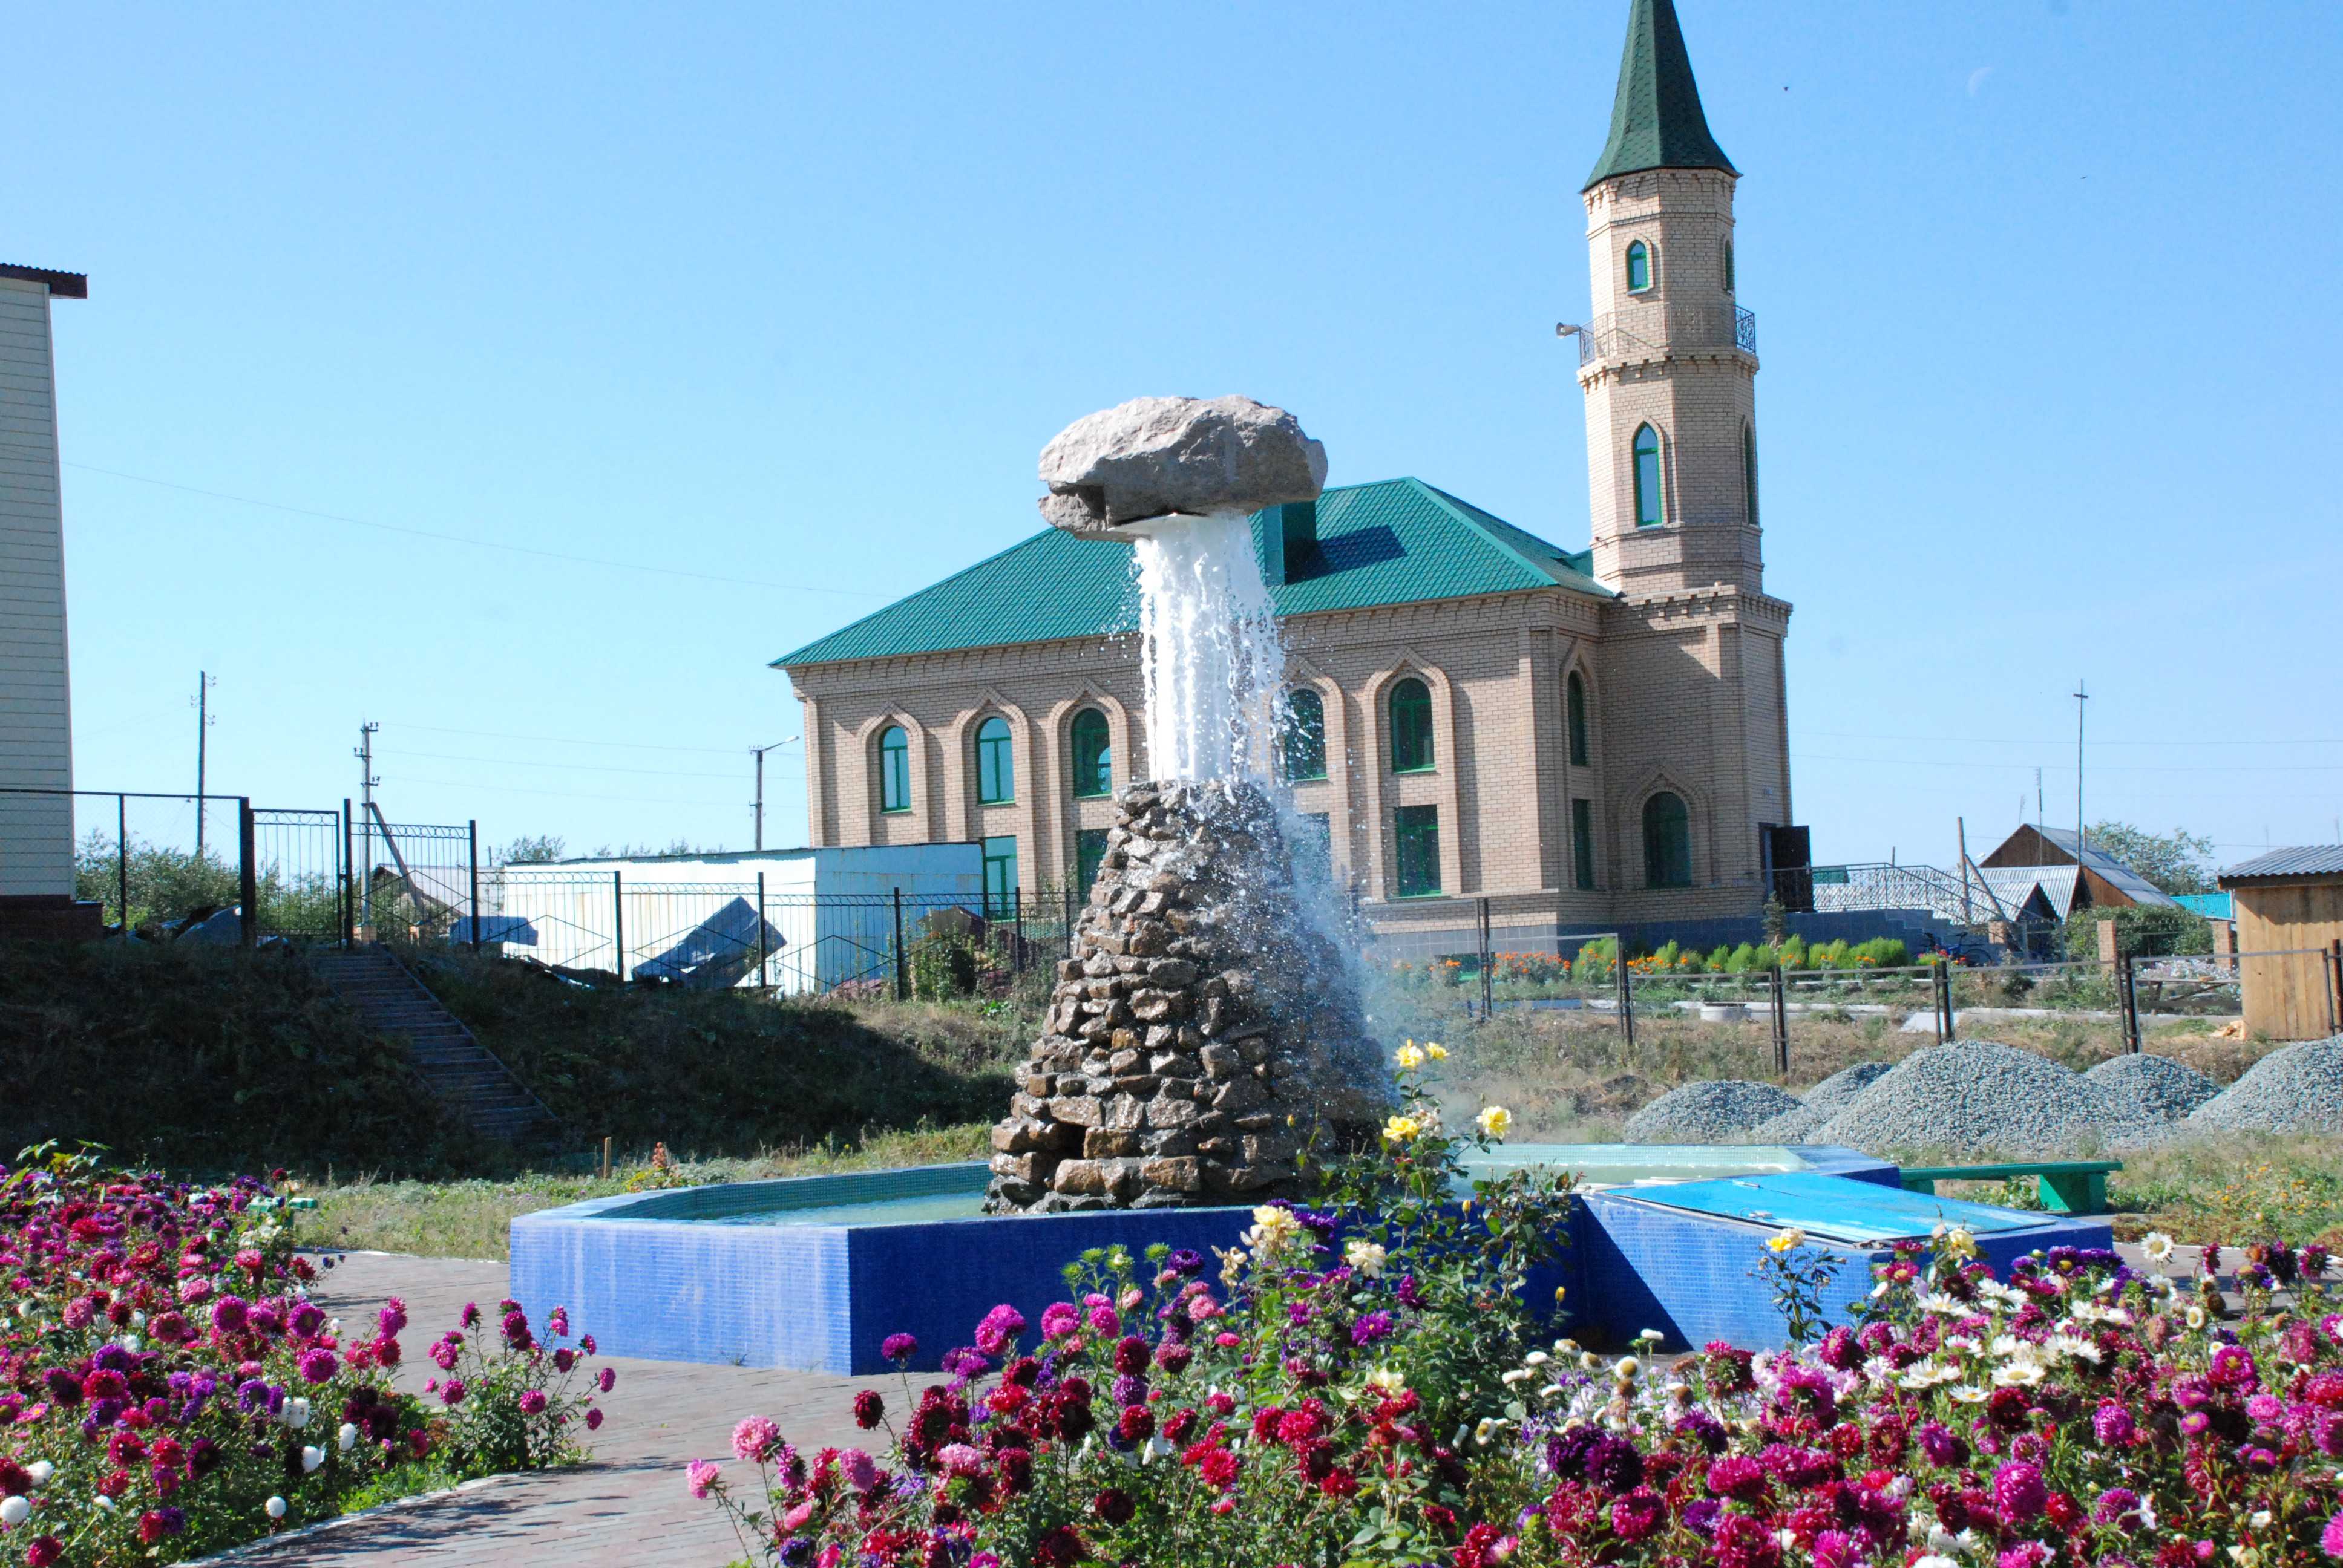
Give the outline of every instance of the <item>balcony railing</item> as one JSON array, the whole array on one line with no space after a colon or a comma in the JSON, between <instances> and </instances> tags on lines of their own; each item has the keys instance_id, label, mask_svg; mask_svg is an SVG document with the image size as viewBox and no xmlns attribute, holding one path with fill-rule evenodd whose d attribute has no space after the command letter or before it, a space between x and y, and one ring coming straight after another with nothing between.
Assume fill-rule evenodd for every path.
<instances>
[{"instance_id":1,"label":"balcony railing","mask_svg":"<svg viewBox=\"0 0 2343 1568\"><path fill-rule=\"evenodd\" d=\"M1578 331L1581 367L1604 360L1655 357L1670 350L1711 350L1735 348L1754 356L1757 350L1755 312L1736 306L1650 305L1602 314Z\"/></svg>"}]
</instances>

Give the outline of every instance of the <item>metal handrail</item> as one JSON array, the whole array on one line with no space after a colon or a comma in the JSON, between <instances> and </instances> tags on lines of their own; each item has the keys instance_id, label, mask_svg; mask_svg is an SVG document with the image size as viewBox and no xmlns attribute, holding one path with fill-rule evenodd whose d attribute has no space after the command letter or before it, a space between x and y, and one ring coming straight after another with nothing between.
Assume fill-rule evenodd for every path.
<instances>
[{"instance_id":1,"label":"metal handrail","mask_svg":"<svg viewBox=\"0 0 2343 1568\"><path fill-rule=\"evenodd\" d=\"M1676 349L1736 349L1755 356L1757 346L1755 316L1752 310L1734 305L1701 306L1651 304L1603 313L1577 330L1581 367L1604 360L1656 357Z\"/></svg>"}]
</instances>

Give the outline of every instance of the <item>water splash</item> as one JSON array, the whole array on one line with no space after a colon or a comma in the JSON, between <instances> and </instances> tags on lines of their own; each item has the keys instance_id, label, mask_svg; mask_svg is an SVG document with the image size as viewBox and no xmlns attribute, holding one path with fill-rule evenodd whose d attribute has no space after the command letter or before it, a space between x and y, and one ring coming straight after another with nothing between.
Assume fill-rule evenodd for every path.
<instances>
[{"instance_id":1,"label":"water splash","mask_svg":"<svg viewBox=\"0 0 2343 1568\"><path fill-rule=\"evenodd\" d=\"M1166 517L1134 541L1141 591L1148 769L1157 781L1269 778L1277 730L1277 707L1284 678L1284 650L1254 547L1249 514L1229 509L1198 517Z\"/></svg>"}]
</instances>

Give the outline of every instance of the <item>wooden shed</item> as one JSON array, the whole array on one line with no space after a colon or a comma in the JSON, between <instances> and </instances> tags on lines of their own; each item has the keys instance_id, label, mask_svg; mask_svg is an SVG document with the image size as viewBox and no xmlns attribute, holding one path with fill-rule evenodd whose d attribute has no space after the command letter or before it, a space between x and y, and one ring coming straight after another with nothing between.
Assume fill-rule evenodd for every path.
<instances>
[{"instance_id":1,"label":"wooden shed","mask_svg":"<svg viewBox=\"0 0 2343 1568\"><path fill-rule=\"evenodd\" d=\"M2280 1040L2324 1038L2342 1030L2335 950L2343 938L2343 845L2278 849L2223 871L2217 884L2232 894L2238 952L2241 956L2244 1020L2248 1030Z\"/></svg>"},{"instance_id":2,"label":"wooden shed","mask_svg":"<svg viewBox=\"0 0 2343 1568\"><path fill-rule=\"evenodd\" d=\"M2173 903L2173 900L2136 870L2095 846L2079 839L2074 830L2030 824L2020 826L2010 837L1976 863L1986 872L2076 867L2070 879L2045 879L2042 891L2051 899L2054 915L2062 920L2082 908L2117 908ZM1998 879L1989 877L1997 893L2002 890Z\"/></svg>"}]
</instances>

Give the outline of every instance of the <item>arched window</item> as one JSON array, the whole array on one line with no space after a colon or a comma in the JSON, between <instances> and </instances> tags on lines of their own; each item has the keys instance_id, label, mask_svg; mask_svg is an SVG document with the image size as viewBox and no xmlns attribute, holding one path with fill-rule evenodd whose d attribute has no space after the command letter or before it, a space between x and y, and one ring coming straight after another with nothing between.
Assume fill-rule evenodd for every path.
<instances>
[{"instance_id":1,"label":"arched window","mask_svg":"<svg viewBox=\"0 0 2343 1568\"><path fill-rule=\"evenodd\" d=\"M1095 798L1112 794L1111 746L1108 718L1096 708L1084 708L1074 716L1071 728L1073 776L1072 794L1077 798Z\"/></svg>"},{"instance_id":2,"label":"arched window","mask_svg":"<svg viewBox=\"0 0 2343 1568\"><path fill-rule=\"evenodd\" d=\"M1633 294L1646 291L1652 287L1652 253L1644 242L1637 240L1630 244L1626 253L1626 278L1628 290Z\"/></svg>"},{"instance_id":3,"label":"arched window","mask_svg":"<svg viewBox=\"0 0 2343 1568\"><path fill-rule=\"evenodd\" d=\"M1394 682L1389 701L1392 733L1392 768L1394 772L1430 771L1435 767L1432 703L1425 682L1412 677Z\"/></svg>"},{"instance_id":4,"label":"arched window","mask_svg":"<svg viewBox=\"0 0 2343 1568\"><path fill-rule=\"evenodd\" d=\"M887 812L902 812L910 809L910 751L907 733L901 726L890 726L881 734L879 743L881 810Z\"/></svg>"},{"instance_id":5,"label":"arched window","mask_svg":"<svg viewBox=\"0 0 2343 1568\"><path fill-rule=\"evenodd\" d=\"M1590 755L1588 740L1588 708L1584 683L1579 672L1574 670L1568 677L1566 688L1566 708L1568 754L1570 766L1588 767Z\"/></svg>"},{"instance_id":6,"label":"arched window","mask_svg":"<svg viewBox=\"0 0 2343 1568\"><path fill-rule=\"evenodd\" d=\"M1742 470L1745 521L1752 526L1757 525L1759 518L1756 457L1753 427L1745 424L1742 435Z\"/></svg>"},{"instance_id":7,"label":"arched window","mask_svg":"<svg viewBox=\"0 0 2343 1568\"><path fill-rule=\"evenodd\" d=\"M1282 738L1282 757L1284 777L1290 781L1322 779L1328 776L1323 701L1319 692L1306 688L1294 689L1288 696Z\"/></svg>"},{"instance_id":8,"label":"arched window","mask_svg":"<svg viewBox=\"0 0 2343 1568\"><path fill-rule=\"evenodd\" d=\"M1655 430L1647 423L1637 427L1631 444L1635 520L1638 527L1657 527L1664 521L1662 496L1661 443Z\"/></svg>"},{"instance_id":9,"label":"arched window","mask_svg":"<svg viewBox=\"0 0 2343 1568\"><path fill-rule=\"evenodd\" d=\"M1689 813L1682 798L1673 792L1659 791L1645 800L1643 812L1646 886L1653 888L1682 888L1693 885Z\"/></svg>"},{"instance_id":10,"label":"arched window","mask_svg":"<svg viewBox=\"0 0 2343 1568\"><path fill-rule=\"evenodd\" d=\"M1014 797L1014 768L1011 729L1005 719L994 715L981 721L976 735L979 803L996 804L1011 802Z\"/></svg>"},{"instance_id":11,"label":"arched window","mask_svg":"<svg viewBox=\"0 0 2343 1568\"><path fill-rule=\"evenodd\" d=\"M1722 241L1722 273L1724 288L1728 293L1734 292L1736 286L1735 252L1733 240L1728 236Z\"/></svg>"}]
</instances>

